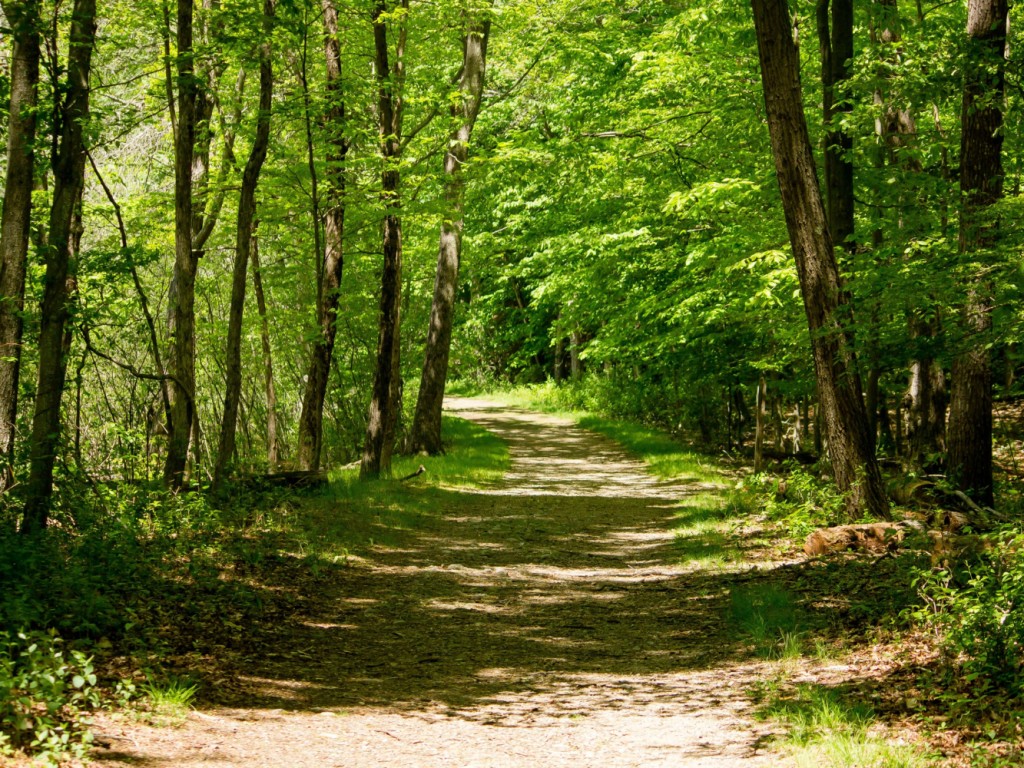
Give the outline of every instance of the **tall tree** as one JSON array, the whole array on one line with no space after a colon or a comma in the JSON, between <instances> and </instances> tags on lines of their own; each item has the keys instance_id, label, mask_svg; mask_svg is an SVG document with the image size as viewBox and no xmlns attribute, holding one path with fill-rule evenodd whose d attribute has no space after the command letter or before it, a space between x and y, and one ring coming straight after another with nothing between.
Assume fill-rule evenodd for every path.
<instances>
[{"instance_id":1,"label":"tall tree","mask_svg":"<svg viewBox=\"0 0 1024 768\"><path fill-rule=\"evenodd\" d=\"M274 80L272 58L272 41L276 0L263 0L263 39L259 46L260 77L259 108L255 135L243 173L237 217L236 242L229 313L226 358L226 388L220 436L213 480L214 489L219 488L235 452L235 440L242 381L241 342L249 257L252 247L253 228L256 206L256 192L260 174L267 155L270 135Z\"/></svg>"},{"instance_id":2,"label":"tall tree","mask_svg":"<svg viewBox=\"0 0 1024 768\"><path fill-rule=\"evenodd\" d=\"M373 479L389 475L400 402L401 381L400 360L400 330L402 259L402 231L400 214L400 168L402 141L404 58L407 30L408 0L400 0L390 12L386 0L379 0L373 12L375 68L378 85L378 117L383 167L381 195L385 210L382 232L383 267L381 277L378 345L366 436L360 471L361 479ZM392 20L399 28L393 69L390 62L388 27Z\"/></svg>"},{"instance_id":3,"label":"tall tree","mask_svg":"<svg viewBox=\"0 0 1024 768\"><path fill-rule=\"evenodd\" d=\"M313 344L300 415L297 455L298 467L303 470L319 469L323 435L323 412L337 330L337 317L344 260L345 164L349 143L345 133L345 106L342 79L342 69L337 10L334 0L323 0L322 5L325 33L324 41L327 74L326 89L329 104L326 122L328 133L327 170L327 205L324 214L324 247L323 262L319 265L316 311L318 332Z\"/></svg>"},{"instance_id":4,"label":"tall tree","mask_svg":"<svg viewBox=\"0 0 1024 768\"><path fill-rule=\"evenodd\" d=\"M195 410L195 281L198 264L198 254L193 248L193 198L192 179L196 132L196 85L193 43L194 0L177 0L177 131L175 137L175 256L172 281L171 303L173 347L171 363L173 373L171 421L163 479L173 489L180 489L185 481L185 472Z\"/></svg>"},{"instance_id":5,"label":"tall tree","mask_svg":"<svg viewBox=\"0 0 1024 768\"><path fill-rule=\"evenodd\" d=\"M487 46L491 23L489 16L480 17L480 11L467 10L466 34L463 41L463 61L459 86L459 101L451 106L451 116L461 122L450 137L444 160L446 213L441 225L440 240L431 313L420 387L408 447L411 452L424 451L433 455L442 452L441 418L448 368L455 303L462 247L464 188L463 168L467 161L471 135L481 105L485 76Z\"/></svg>"},{"instance_id":6,"label":"tall tree","mask_svg":"<svg viewBox=\"0 0 1024 768\"><path fill-rule=\"evenodd\" d=\"M812 148L803 109L798 50L795 44L787 0L752 0L769 132L789 237L794 255L811 338L819 394L826 426L829 454L838 487L845 494L849 511L862 509L885 518L890 514L879 467L874 455L874 437L869 430L853 348L853 340L847 326L848 298L841 284L832 239L817 178Z\"/></svg>"},{"instance_id":7,"label":"tall tree","mask_svg":"<svg viewBox=\"0 0 1024 768\"><path fill-rule=\"evenodd\" d=\"M852 137L841 125L842 118L852 110L848 81L852 73L852 62L854 51L854 27L853 0L817 0L817 26L822 65L823 115L826 128L824 161L826 194L828 217L834 243L846 248L847 239L854 233L854 171L852 159Z\"/></svg>"},{"instance_id":8,"label":"tall tree","mask_svg":"<svg viewBox=\"0 0 1024 768\"><path fill-rule=\"evenodd\" d=\"M26 498L22 531L31 532L46 528L52 493L55 458L59 447L61 404L66 376L66 355L69 342L66 326L71 295L75 287L75 266L72 262L72 254L77 253L75 225L83 188L86 151L84 136L90 113L90 77L96 29L96 0L75 0L70 31L66 91L60 106L60 139L53 166L54 188L48 227L49 239L45 252L46 269L40 315L38 380L30 441L30 471L25 493Z\"/></svg>"},{"instance_id":9,"label":"tall tree","mask_svg":"<svg viewBox=\"0 0 1024 768\"><path fill-rule=\"evenodd\" d=\"M10 94L7 145L7 162L2 217L0 224L0 461L5 464L0 472L0 491L9 487L13 478L12 462L15 440L20 370L26 266L29 245L34 174L34 145L36 133L36 109L40 61L39 0L4 0L0 4L9 23L14 44L10 67Z\"/></svg>"},{"instance_id":10,"label":"tall tree","mask_svg":"<svg viewBox=\"0 0 1024 768\"><path fill-rule=\"evenodd\" d=\"M964 59L965 68L961 116L960 209L959 251L977 264L986 265L992 261L992 250L998 241L998 221L992 216L991 208L1003 194L1002 154L1007 32L1009 1L1005 0L969 0L967 26L968 54ZM976 272L968 286L963 319L968 334L967 347L954 361L952 373L952 393L947 437L949 470L963 490L971 492L980 504L993 504L992 467L992 382L988 336L992 330L993 286L984 266Z\"/></svg>"}]
</instances>

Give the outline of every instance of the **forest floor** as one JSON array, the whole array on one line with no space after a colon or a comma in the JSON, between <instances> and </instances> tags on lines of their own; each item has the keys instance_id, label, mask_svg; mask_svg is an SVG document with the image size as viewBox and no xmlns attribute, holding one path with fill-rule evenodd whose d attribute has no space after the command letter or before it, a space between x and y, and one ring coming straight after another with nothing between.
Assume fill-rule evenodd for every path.
<instances>
[{"instance_id":1,"label":"forest floor","mask_svg":"<svg viewBox=\"0 0 1024 768\"><path fill-rule=\"evenodd\" d=\"M891 712L900 711L880 682L904 663L873 642L837 642L836 617L850 614L850 593L874 603L870 583L881 571L858 571L849 581L777 548L748 520L730 528L728 557L681 557L677 528L685 499L709 499L724 489L708 475L659 480L609 439L577 427L562 417L515 411L484 400L451 400L449 410L496 433L509 444L511 468L503 480L479 489L453 488L443 491L443 513L311 582L273 586L305 592L294 614L275 618L274 626L235 628L264 638L239 664L213 704L205 699L180 727L152 727L118 714L101 716L95 765L213 768L232 766L438 766L559 766L615 768L619 766L788 766L794 761L776 737L784 730L777 720L755 716L767 692L808 687L849 690ZM736 623L736 594L772 579L800 597L807 612L832 616L815 624L817 653L787 658L758 653L751 635ZM890 715L883 738L916 740Z\"/></svg>"}]
</instances>

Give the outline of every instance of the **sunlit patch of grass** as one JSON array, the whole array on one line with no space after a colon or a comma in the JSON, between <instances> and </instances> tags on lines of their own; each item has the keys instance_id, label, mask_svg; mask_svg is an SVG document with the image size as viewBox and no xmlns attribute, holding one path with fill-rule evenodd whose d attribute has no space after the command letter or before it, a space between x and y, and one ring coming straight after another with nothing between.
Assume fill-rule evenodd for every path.
<instances>
[{"instance_id":1,"label":"sunlit patch of grass","mask_svg":"<svg viewBox=\"0 0 1024 768\"><path fill-rule=\"evenodd\" d=\"M175 678L160 682L151 681L143 685L140 689L144 696L146 709L145 718L149 724L159 727L178 727L184 724L197 692L197 686L189 681Z\"/></svg>"},{"instance_id":2,"label":"sunlit patch of grass","mask_svg":"<svg viewBox=\"0 0 1024 768\"><path fill-rule=\"evenodd\" d=\"M924 768L933 764L931 759L914 746L886 739L878 731L873 712L866 706L846 702L833 690L819 686L805 684L797 686L793 694L786 696L778 689L773 690L759 712L760 716L781 721L788 731L784 741L797 766L809 768Z\"/></svg>"}]
</instances>

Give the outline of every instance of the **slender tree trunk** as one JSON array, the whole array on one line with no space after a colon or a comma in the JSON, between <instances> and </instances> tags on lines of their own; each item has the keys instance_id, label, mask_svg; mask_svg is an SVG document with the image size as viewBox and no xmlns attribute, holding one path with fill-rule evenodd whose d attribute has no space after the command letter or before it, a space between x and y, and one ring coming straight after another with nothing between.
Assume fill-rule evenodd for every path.
<instances>
[{"instance_id":1,"label":"slender tree trunk","mask_svg":"<svg viewBox=\"0 0 1024 768\"><path fill-rule=\"evenodd\" d=\"M259 113L255 136L243 174L237 218L236 247L229 314L226 360L226 389L220 436L213 480L214 490L219 489L235 453L236 429L242 382L241 343L249 255L251 251L256 205L255 197L261 171L267 155L270 135L273 92L273 73L271 44L275 12L275 0L264 0L263 41L259 47L260 67Z\"/></svg>"},{"instance_id":2,"label":"slender tree trunk","mask_svg":"<svg viewBox=\"0 0 1024 768\"><path fill-rule=\"evenodd\" d=\"M385 15L388 11L387 3L382 0L376 6L373 17L376 60L376 74L379 85L378 111L384 168L382 175L382 196L386 211L383 227L383 260L377 357L364 451L360 469L361 479L372 479L390 475L395 428L397 424L401 387L400 354L400 326L402 254L399 182L399 164L401 151L403 59L407 26L404 17L398 21L401 25L393 73L390 66ZM409 0L401 0L400 6L407 10Z\"/></svg>"},{"instance_id":3,"label":"slender tree trunk","mask_svg":"<svg viewBox=\"0 0 1024 768\"><path fill-rule=\"evenodd\" d=\"M277 405L273 368L268 315L262 280L261 268L259 258L259 242L254 233L251 245L252 271L253 285L261 327L261 340L264 363L265 392L267 415L267 451L268 465L271 471L277 468L280 461L279 440L276 409Z\"/></svg>"},{"instance_id":4,"label":"slender tree trunk","mask_svg":"<svg viewBox=\"0 0 1024 768\"><path fill-rule=\"evenodd\" d=\"M961 166L960 252L983 265L992 259L991 250L998 241L998 223L989 209L1002 196L1003 182L1002 152L1005 91L1005 64L1008 0L969 0L967 35L969 45L965 73L962 113ZM963 311L969 346L954 361L948 434L949 470L961 489L970 492L979 504L993 504L992 469L992 381L988 343L992 327L993 287L989 277L977 276L967 287L967 300Z\"/></svg>"},{"instance_id":5,"label":"slender tree trunk","mask_svg":"<svg viewBox=\"0 0 1024 768\"><path fill-rule=\"evenodd\" d=\"M193 0L177 0L177 21L178 129L175 139L175 259L172 283L172 320L173 351L171 360L174 377L172 384L172 420L164 471L165 482L175 491L184 485L189 443L194 420L195 372L195 281L199 254L193 250L193 208L192 179L196 126L196 85L193 60Z\"/></svg>"},{"instance_id":6,"label":"slender tree trunk","mask_svg":"<svg viewBox=\"0 0 1024 768\"><path fill-rule=\"evenodd\" d=\"M49 233L39 335L39 369L30 447L30 472L26 487L22 531L28 533L46 528L53 486L53 472L60 433L62 397L66 378L66 356L70 339L66 327L70 298L75 288L75 266L72 262L79 234L75 232L75 214L81 200L86 158L84 131L89 120L90 76L96 28L96 0L75 0L69 42L66 94L61 109L61 137L54 165L54 190L49 222Z\"/></svg>"},{"instance_id":7,"label":"slender tree trunk","mask_svg":"<svg viewBox=\"0 0 1024 768\"><path fill-rule=\"evenodd\" d=\"M464 183L462 170L467 160L471 135L480 108L485 77L486 53L491 20L470 17L467 22L467 32L463 42L463 65L459 89L461 101L451 109L452 118L462 118L462 123L451 136L444 162L445 182L445 195L448 211L442 223L431 314L420 386L408 448L413 453L424 451L432 455L443 452L441 428L443 402L448 369L454 311L462 246Z\"/></svg>"},{"instance_id":8,"label":"slender tree trunk","mask_svg":"<svg viewBox=\"0 0 1024 768\"><path fill-rule=\"evenodd\" d=\"M14 42L10 74L10 92L7 149L7 163L0 237L0 461L3 465L0 475L0 491L6 490L13 482L12 461L15 441L23 323L22 319L34 180L34 145L36 133L36 109L40 59L39 12L38 0L19 1L5 0L1 4L11 28Z\"/></svg>"},{"instance_id":9,"label":"slender tree trunk","mask_svg":"<svg viewBox=\"0 0 1024 768\"><path fill-rule=\"evenodd\" d=\"M854 233L854 173L851 156L853 138L838 125L843 116L851 111L850 94L847 84L852 72L853 44L853 0L817 0L817 28L822 61L823 115L826 128L824 162L828 219L834 243L846 249L847 239Z\"/></svg>"},{"instance_id":10,"label":"slender tree trunk","mask_svg":"<svg viewBox=\"0 0 1024 768\"><path fill-rule=\"evenodd\" d=\"M327 165L328 206L324 213L324 259L318 276L317 305L318 336L313 345L300 416L297 459L299 470L315 470L319 468L322 450L323 414L336 335L337 316L344 260L345 164L349 143L345 135L345 107L342 89L341 55L338 34L338 16L334 0L322 0L325 29L325 55L327 66L327 92L330 104L327 121L329 135Z\"/></svg>"},{"instance_id":11,"label":"slender tree trunk","mask_svg":"<svg viewBox=\"0 0 1024 768\"><path fill-rule=\"evenodd\" d=\"M764 469L764 439L766 416L767 387L765 378L763 374L759 379L756 394L756 418L754 452L754 473L761 473Z\"/></svg>"},{"instance_id":12,"label":"slender tree trunk","mask_svg":"<svg viewBox=\"0 0 1024 768\"><path fill-rule=\"evenodd\" d=\"M846 495L849 512L864 509L880 517L890 516L879 467L874 457L874 440L868 429L851 335L843 323L849 300L841 285L830 232L817 179L812 150L803 109L798 52L793 36L787 0L752 0L770 136L787 226L798 272L812 343L818 387L828 436L829 452L838 488Z\"/></svg>"}]
</instances>

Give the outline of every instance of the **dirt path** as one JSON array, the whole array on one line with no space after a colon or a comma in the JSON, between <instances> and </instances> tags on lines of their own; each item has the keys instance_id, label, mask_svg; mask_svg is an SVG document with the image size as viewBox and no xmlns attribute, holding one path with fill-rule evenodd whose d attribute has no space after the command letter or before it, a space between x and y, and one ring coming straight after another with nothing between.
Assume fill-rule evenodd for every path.
<instances>
[{"instance_id":1,"label":"dirt path","mask_svg":"<svg viewBox=\"0 0 1024 768\"><path fill-rule=\"evenodd\" d=\"M674 501L701 488L658 482L610 441L553 417L507 411L482 401L458 400L448 406L500 435L509 443L513 465L501 485L476 492L451 492L450 512L435 527L412 534L407 548L376 550L372 563L346 568L281 633L277 653L250 660L245 706L195 711L182 729L122 727L98 761L103 766L343 766L350 768L377 766L595 766L780 766L785 761L764 751L765 727L751 719L746 691L762 670L725 622L733 574L687 570L677 566L670 529Z\"/></svg>"}]
</instances>

